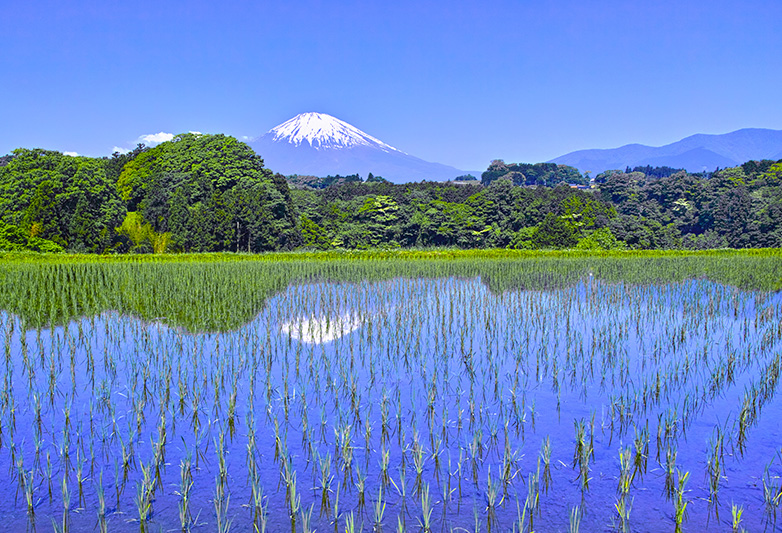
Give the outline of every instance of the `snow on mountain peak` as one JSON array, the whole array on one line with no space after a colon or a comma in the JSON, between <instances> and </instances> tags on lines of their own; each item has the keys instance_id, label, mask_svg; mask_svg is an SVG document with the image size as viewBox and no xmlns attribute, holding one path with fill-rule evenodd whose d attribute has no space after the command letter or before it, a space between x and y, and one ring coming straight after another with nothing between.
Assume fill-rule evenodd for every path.
<instances>
[{"instance_id":1,"label":"snow on mountain peak","mask_svg":"<svg viewBox=\"0 0 782 533\"><path fill-rule=\"evenodd\" d=\"M317 150L327 148L334 149L351 148L361 146L367 146L380 149L385 152L401 152L395 148L371 136L351 125L328 114L310 112L300 114L285 122L273 128L267 133L275 142L287 142L296 146L306 143Z\"/></svg>"}]
</instances>

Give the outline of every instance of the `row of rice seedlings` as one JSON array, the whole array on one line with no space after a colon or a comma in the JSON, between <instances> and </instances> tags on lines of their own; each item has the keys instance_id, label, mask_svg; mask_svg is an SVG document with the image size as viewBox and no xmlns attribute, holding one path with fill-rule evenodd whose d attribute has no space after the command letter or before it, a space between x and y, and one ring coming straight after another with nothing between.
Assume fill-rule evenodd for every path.
<instances>
[{"instance_id":1,"label":"row of rice seedlings","mask_svg":"<svg viewBox=\"0 0 782 533\"><path fill-rule=\"evenodd\" d=\"M507 493L506 482L513 479L514 465L513 453L509 446L498 446L500 430L504 432L505 443L510 441L510 428L516 428L516 437L526 425L527 410L510 407L514 403L518 406L517 398L521 397L523 404L526 392L522 388L530 385L520 379L515 387L511 388L507 397L503 397L499 383L499 361L502 354L516 351L513 336L507 332L521 328L521 322L511 320L508 328L500 328L492 315L501 315L498 305L487 298L472 305L465 305L466 312L463 316L473 313L484 316L485 332L481 331L474 326L469 326L466 320L454 320L470 334L462 338L449 336L452 325L445 329L440 328L444 333L427 341L416 335L383 337L388 334L386 329L387 319L381 318L380 322L372 322L371 317L364 318L366 333L359 334L356 347L352 343L345 347L341 342L335 343L333 353L322 350L319 355L314 349L312 355L304 358L314 364L319 358L322 366L319 372L314 365L310 373L299 373L293 355L298 359L303 354L304 350L292 354L274 340L275 334L269 328L261 333L260 344L266 343L264 347L267 362L266 383L282 383L281 388L275 389L280 396L267 396L267 411L273 412L276 421L278 413L283 422L282 435L295 424L291 419L291 406L299 405L302 413L307 413L305 394L290 391L313 391L316 404L327 401L337 418L334 425L335 447L334 462L340 457L338 465L343 473L343 481L350 492L355 485L357 495L362 491L354 479L354 475L366 477L351 458L356 447L358 428L363 428L365 457L370 457L370 448L374 447L375 438L372 434L371 412L362 412L361 406L371 404L372 390L362 393L356 385L366 369L370 367L374 369L376 382L383 383L401 367L388 358L379 357L387 346L401 345L408 362L402 365L406 373L411 374L415 365L422 370L422 381L411 385L409 405L415 410L414 398L420 390L427 399L422 409L429 449L427 453L417 431L411 431L414 440L409 443L403 437L402 416L397 417L397 436L405 445L398 458L403 462L409 453L416 471L415 492L419 497L425 470L431 466L435 482L442 485L439 463L441 443L453 438L459 445L460 456L466 449L472 468L472 480L478 487L478 477L484 468L491 468L486 458L493 457L503 462L502 473L504 492ZM161 427L164 431L180 419L187 406L180 400L178 416L166 396L164 380L157 381L151 377L153 369L162 371L161 376L173 375L174 358L179 356L166 355L168 341L158 335L151 335L148 329L131 326L130 331L134 337L137 333L141 346L133 355L143 355L148 352L153 358L153 365L136 366L128 359L124 364L130 364L131 377L127 387L133 422L128 421L128 445L123 454L123 464L126 478L128 472L136 468L136 457L140 450L131 444L144 432L147 425L147 410L155 408L163 409L162 413L172 413L169 421L164 414L157 419L163 421L158 428L157 451L155 442L151 441L153 457L164 456L166 438L161 437ZM212 387L212 398L211 413L218 416L224 413L222 406L222 396L228 397L227 418L231 419L231 411L236 416L236 401L231 399L237 392L237 375L241 375L250 366L249 361L230 369L237 357L222 358L214 354L233 354L236 346L249 345L249 338L242 339L238 336L228 336L227 343L236 343L234 347L219 346L220 338L216 338L212 359L205 358L206 345L196 346L192 356L193 368L176 371L183 395L188 395L195 399L190 416L193 420L193 437L202 443L196 446L196 461L203 457L203 441L209 442L209 437L204 437L201 430L208 430L208 424L202 428L201 414L206 412L197 398L206 398L206 386ZM537 327L533 324L535 339L531 344L541 346L533 358L516 360L517 364L522 361L527 369L530 362L536 371L515 374L514 380L523 375L541 376L545 372L549 372L558 377L568 370L576 369L576 376L580 372L575 362L584 356L578 355L570 359L564 358L565 364L559 367L556 361L557 343L548 343L551 334L541 321ZM442 420L437 421L437 391L459 391L462 379L466 381L468 396L457 395L460 399L466 396L469 418L467 429L471 433L463 439L459 438L461 426L457 423L455 428L450 425L443 400ZM618 376L627 373L626 360L612 344L628 337L627 331L622 329L615 341L606 336L597 351L603 352L604 363L618 369L618 373L605 382L627 386ZM81 452L76 451L76 466L72 466L70 435L72 430L69 412L64 412L66 430L62 433L60 460L66 474L76 469L77 479L83 477ZM403 317L418 315L434 325L436 316L444 312L447 316L453 303L445 306L438 302L436 291L432 299L435 312L428 312L420 305L403 309L399 315ZM89 341L88 335L78 334L66 334L62 337L66 355L65 362L75 360L70 355L73 351L73 346L80 346ZM590 442L591 454L579 453L579 478L584 489L588 488L589 461L594 459L594 448ZM451 357L453 353L463 353L464 374L459 375ZM665 379L679 383L688 379L686 367L683 374L678 369ZM581 354L575 335L568 334L565 341L576 354ZM154 482L159 486L162 473L157 469L165 463L154 458L151 464L155 466ZM643 438L639 441L641 450L646 446L646 452L636 453L636 460L648 455L648 447ZM300 435L308 447L312 446L312 440L305 429ZM403 403L401 394L395 394L397 413L401 412ZM417 348L423 353L430 355L418 358L406 357ZM489 402L496 402L496 414L489 415L486 407ZM282 374L271 375L274 363L282 364ZM321 371L327 376L325 390L316 375ZM8 429L16 425L11 423L14 410L10 408L6 411L9 420ZM361 304L368 308L379 305L376 301L364 300ZM666 431L666 440L674 439L675 430ZM127 336L127 331L109 333L118 337ZM684 416L672 417L674 428ZM452 343L453 338L458 339L457 345L464 342L464 350ZM348 400L349 409L344 410L338 407ZM460 295L457 291L457 298L468 300L466 293ZM570 320L570 311L562 316L565 321ZM482 344L486 344L486 349L472 349ZM336 360L337 373L330 372ZM534 420L534 408L530 408L530 418ZM224 386L226 382L232 384L227 392ZM77 380L71 371L70 376L72 383ZM628 407L616 411L621 413L628 412ZM331 397L324 396L324 391L331 391ZM223 379L233 373L234 379ZM568 382L557 378L558 383L563 384ZM229 423L229 436L234 433ZM92 356L85 354L85 358L88 362ZM393 429L389 428L387 442ZM182 373L190 377L182 380ZM457 413L463 412L461 407L457 407ZM589 433L590 439L594 432L594 427ZM12 406L14 400L9 400L8 405ZM480 376L490 376L488 381ZM286 312L280 311L280 319ZM620 414L619 418L624 419L626 415ZM292 365L294 374L289 374ZM331 423L327 415L326 424ZM640 470L641 466L636 464L636 469ZM75 387L70 388L71 396ZM266 340L261 339L266 332ZM336 350L346 350L338 354ZM276 406L282 407L279 413ZM587 337L582 335L581 342ZM563 302L557 301L557 307ZM290 307L296 307L291 301ZM302 423L307 417L301 417ZM35 359L28 356L28 361ZM114 438L121 439L121 434ZM544 464L544 480L546 479ZM379 302L384 302L381 296ZM548 486L545 480L543 486ZM141 464L143 470L146 465Z\"/></svg>"}]
</instances>

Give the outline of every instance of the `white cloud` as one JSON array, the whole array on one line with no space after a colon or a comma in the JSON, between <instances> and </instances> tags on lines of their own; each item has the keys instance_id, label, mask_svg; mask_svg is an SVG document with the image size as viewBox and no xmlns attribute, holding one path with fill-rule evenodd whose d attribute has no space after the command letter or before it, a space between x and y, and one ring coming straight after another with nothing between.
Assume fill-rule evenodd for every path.
<instances>
[{"instance_id":1,"label":"white cloud","mask_svg":"<svg viewBox=\"0 0 782 533\"><path fill-rule=\"evenodd\" d=\"M168 141L173 140L174 134L163 132L158 133L143 135L139 137L139 141L145 143L149 145L153 144L157 144Z\"/></svg>"},{"instance_id":2,"label":"white cloud","mask_svg":"<svg viewBox=\"0 0 782 533\"><path fill-rule=\"evenodd\" d=\"M76 157L79 155L77 152L68 151L64 151L63 154L63 155L67 156Z\"/></svg>"},{"instance_id":3,"label":"white cloud","mask_svg":"<svg viewBox=\"0 0 782 533\"><path fill-rule=\"evenodd\" d=\"M162 132L140 135L132 144L135 145L142 143L148 147L153 147L161 143L171 141L175 136L174 134L161 131ZM118 146L113 146L112 153L117 152L121 154L125 154L131 151L134 148L125 148ZM197 135L203 135L203 133L199 131L190 131L189 133Z\"/></svg>"}]
</instances>

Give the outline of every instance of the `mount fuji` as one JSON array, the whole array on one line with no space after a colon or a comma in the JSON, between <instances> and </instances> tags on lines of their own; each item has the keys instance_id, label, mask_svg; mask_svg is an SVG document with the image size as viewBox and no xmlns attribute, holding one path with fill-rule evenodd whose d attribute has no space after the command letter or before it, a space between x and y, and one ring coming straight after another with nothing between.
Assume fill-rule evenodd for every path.
<instances>
[{"instance_id":1,"label":"mount fuji","mask_svg":"<svg viewBox=\"0 0 782 533\"><path fill-rule=\"evenodd\" d=\"M250 144L258 154L262 156L268 168L286 175L296 174L318 176L359 174L365 179L370 172L396 183L426 180L444 180L456 178L465 172L450 166L425 161L393 147L347 123L327 114L313 112L300 114L272 129Z\"/></svg>"}]
</instances>

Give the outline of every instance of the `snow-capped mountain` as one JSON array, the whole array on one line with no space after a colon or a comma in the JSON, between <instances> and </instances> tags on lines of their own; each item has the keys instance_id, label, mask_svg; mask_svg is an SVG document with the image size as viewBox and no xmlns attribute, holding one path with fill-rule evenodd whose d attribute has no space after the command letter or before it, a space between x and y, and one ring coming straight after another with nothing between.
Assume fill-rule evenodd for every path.
<instances>
[{"instance_id":1,"label":"snow-capped mountain","mask_svg":"<svg viewBox=\"0 0 782 533\"><path fill-rule=\"evenodd\" d=\"M318 150L327 149L341 149L362 146L375 147L386 152L394 151L401 152L395 148L369 135L355 127L345 122L327 114L310 112L300 114L268 131L275 142L287 142L295 146L299 146L305 143Z\"/></svg>"},{"instance_id":2,"label":"snow-capped mountain","mask_svg":"<svg viewBox=\"0 0 782 533\"><path fill-rule=\"evenodd\" d=\"M364 179L370 173L398 183L425 180L443 180L452 179L466 172L449 166L422 160L391 146L345 122L327 114L313 112L300 114L270 130L250 145L264 158L265 165L274 171L287 175L294 174L319 176L360 174Z\"/></svg>"}]
</instances>

